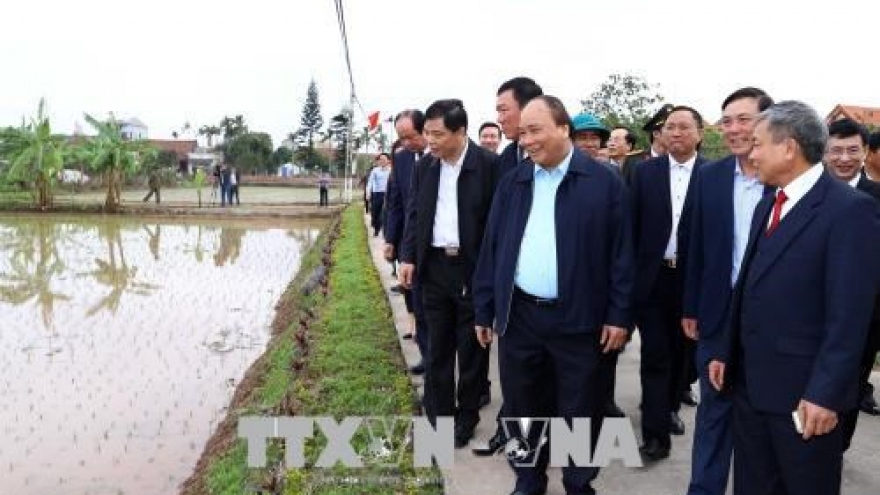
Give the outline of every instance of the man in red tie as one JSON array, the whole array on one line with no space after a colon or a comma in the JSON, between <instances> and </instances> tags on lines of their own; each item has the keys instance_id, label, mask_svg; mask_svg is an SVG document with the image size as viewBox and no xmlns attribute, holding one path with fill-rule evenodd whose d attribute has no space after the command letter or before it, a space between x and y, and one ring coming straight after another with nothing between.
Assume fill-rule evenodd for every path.
<instances>
[{"instance_id":1,"label":"man in red tie","mask_svg":"<svg viewBox=\"0 0 880 495\"><path fill-rule=\"evenodd\" d=\"M790 101L775 104L760 114L753 135L754 146L750 156L757 166L760 182L777 188L776 195L764 197L755 209L749 241L731 304L730 324L709 368L710 380L717 389L733 390L734 423L735 492L747 494L835 495L840 493L843 433L837 422L840 414L856 407L859 365L880 276L874 254L878 241L878 210L872 199L826 174L821 163L829 133L823 121L812 108L800 102Z\"/></svg>"}]
</instances>

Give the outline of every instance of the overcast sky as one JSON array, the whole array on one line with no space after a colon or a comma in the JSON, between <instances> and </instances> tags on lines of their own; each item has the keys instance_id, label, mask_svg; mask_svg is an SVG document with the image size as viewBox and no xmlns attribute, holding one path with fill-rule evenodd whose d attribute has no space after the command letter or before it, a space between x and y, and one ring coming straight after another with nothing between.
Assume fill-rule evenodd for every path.
<instances>
[{"instance_id":1,"label":"overcast sky","mask_svg":"<svg viewBox=\"0 0 880 495\"><path fill-rule=\"evenodd\" d=\"M832 3L746 0L735 2L668 0L587 0L344 0L356 92L366 112L381 110L383 118L405 107L424 108L437 98L461 98L470 114L472 136L483 120L494 120L495 89L503 81L518 74L532 76L548 93L561 97L571 113L611 73L628 71L658 85L669 102L693 105L709 119L718 119L720 101L731 91L743 85L761 86L777 99L802 99L825 115L837 102L880 107L880 70L873 55L880 40L875 26L880 17L880 1L863 0ZM275 143L297 127L310 78L317 80L325 122L347 102L349 88L333 0L250 0L242 2L207 0L153 0L135 3L115 0L3 0L0 33L0 125L13 125L34 112L40 97L46 97L56 131L71 133L85 111L101 117L112 111L120 118L137 117L149 126L150 137L165 138L188 121L195 127L217 123L225 115L243 114L252 130L270 132Z\"/></svg>"}]
</instances>

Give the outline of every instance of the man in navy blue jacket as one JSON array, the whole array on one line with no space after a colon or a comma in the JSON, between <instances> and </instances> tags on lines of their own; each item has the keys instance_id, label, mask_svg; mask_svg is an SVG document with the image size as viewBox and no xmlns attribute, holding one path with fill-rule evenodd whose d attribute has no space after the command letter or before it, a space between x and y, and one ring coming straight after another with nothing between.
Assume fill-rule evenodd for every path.
<instances>
[{"instance_id":1,"label":"man in navy blue jacket","mask_svg":"<svg viewBox=\"0 0 880 495\"><path fill-rule=\"evenodd\" d=\"M394 155L393 166L389 180L385 202L385 214L384 235L385 239L384 256L389 262L399 258L411 188L412 177L418 163L426 154L427 143L422 133L424 125L424 114L418 109L403 110L395 116L394 122L396 131L403 149ZM424 319L419 286L415 282L411 288L399 287L406 299L407 308L412 308L415 320L415 341L422 357L421 361L410 368L411 373L422 374L425 370L425 359L428 355L428 346L427 325Z\"/></svg>"},{"instance_id":2,"label":"man in navy blue jacket","mask_svg":"<svg viewBox=\"0 0 880 495\"><path fill-rule=\"evenodd\" d=\"M624 184L615 173L574 149L570 137L571 121L562 103L556 97L538 96L525 106L520 121L520 142L534 162L533 166L518 166L501 180L493 201L473 285L476 331L481 344L489 345L495 331L499 336L499 364L505 411L507 418L543 417L592 418L594 428L601 424L603 402L598 380L600 355L618 349L626 342L634 275L631 239L629 201ZM517 478L514 495L542 494L546 489L549 448L530 430L526 435L532 461L512 462ZM567 494L594 494L591 484L599 468L571 466L563 467L563 484Z\"/></svg>"},{"instance_id":3,"label":"man in navy blue jacket","mask_svg":"<svg viewBox=\"0 0 880 495\"><path fill-rule=\"evenodd\" d=\"M688 337L698 341L695 363L700 376L700 402L697 411L692 453L691 479L687 494L692 495L724 495L727 487L733 446L732 426L732 405L728 397L717 392L708 381L708 364L712 349L722 335L730 300L747 242L754 208L768 189L757 179L757 170L748 158L752 148L752 133L757 115L772 104L772 100L760 89L748 87L739 89L728 96L722 104L721 132L726 145L732 154L695 172L691 189L692 216L685 283L682 327Z\"/></svg>"},{"instance_id":4,"label":"man in navy blue jacket","mask_svg":"<svg viewBox=\"0 0 880 495\"><path fill-rule=\"evenodd\" d=\"M856 406L859 367L878 284L876 255L878 211L873 199L826 174L821 164L828 134L824 121L811 107L797 101L777 102L757 118L751 157L759 171L759 180L778 189L760 201L754 213L748 244L731 304L731 315L722 346L710 364L709 377L716 389L733 389L734 415L735 488L743 494L782 493L805 495L834 495L840 493L843 433L837 422L840 414Z\"/></svg>"}]
</instances>

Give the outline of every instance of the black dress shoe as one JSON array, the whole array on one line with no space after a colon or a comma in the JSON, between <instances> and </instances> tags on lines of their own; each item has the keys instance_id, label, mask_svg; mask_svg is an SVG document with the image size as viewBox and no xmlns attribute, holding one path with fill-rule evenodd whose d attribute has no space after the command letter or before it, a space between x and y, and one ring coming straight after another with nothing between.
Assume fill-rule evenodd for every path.
<instances>
[{"instance_id":1,"label":"black dress shoe","mask_svg":"<svg viewBox=\"0 0 880 495\"><path fill-rule=\"evenodd\" d=\"M690 390L687 390L682 393L681 399L681 403L692 407L696 407L699 403L694 393Z\"/></svg>"},{"instance_id":2,"label":"black dress shoe","mask_svg":"<svg viewBox=\"0 0 880 495\"><path fill-rule=\"evenodd\" d=\"M660 460L669 457L670 451L669 447L665 447L660 444L659 440L655 439L649 439L643 446L639 448L640 452L648 459L654 461Z\"/></svg>"},{"instance_id":3,"label":"black dress shoe","mask_svg":"<svg viewBox=\"0 0 880 495\"><path fill-rule=\"evenodd\" d=\"M504 434L503 430L498 430L489 440L486 446L476 447L471 449L473 454L482 457L494 455L502 451L506 444L507 440Z\"/></svg>"},{"instance_id":4,"label":"black dress shoe","mask_svg":"<svg viewBox=\"0 0 880 495\"><path fill-rule=\"evenodd\" d=\"M880 415L880 407L871 393L863 395L863 396L859 404L859 409L863 412L867 414L875 416Z\"/></svg>"},{"instance_id":5,"label":"black dress shoe","mask_svg":"<svg viewBox=\"0 0 880 495\"><path fill-rule=\"evenodd\" d=\"M623 418L626 416L624 411L613 401L609 401L606 405L604 412L604 417L617 418Z\"/></svg>"},{"instance_id":6,"label":"black dress shoe","mask_svg":"<svg viewBox=\"0 0 880 495\"><path fill-rule=\"evenodd\" d=\"M425 372L425 366L423 360L418 363L410 367L409 370L412 374L419 375L424 374Z\"/></svg>"},{"instance_id":7,"label":"black dress shoe","mask_svg":"<svg viewBox=\"0 0 880 495\"><path fill-rule=\"evenodd\" d=\"M457 449L463 448L467 446L469 442L473 437L474 433L474 426L467 425L461 424L455 425L454 442L454 447Z\"/></svg>"},{"instance_id":8,"label":"black dress shoe","mask_svg":"<svg viewBox=\"0 0 880 495\"><path fill-rule=\"evenodd\" d=\"M673 435L685 435L685 426L683 422L679 416L677 412L673 411L670 418L670 433Z\"/></svg>"}]
</instances>

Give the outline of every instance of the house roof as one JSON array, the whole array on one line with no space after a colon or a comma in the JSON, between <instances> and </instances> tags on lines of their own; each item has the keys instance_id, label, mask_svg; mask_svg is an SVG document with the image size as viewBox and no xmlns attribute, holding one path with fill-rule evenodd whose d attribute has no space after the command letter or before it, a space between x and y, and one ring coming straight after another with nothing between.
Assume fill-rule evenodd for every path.
<instances>
[{"instance_id":1,"label":"house roof","mask_svg":"<svg viewBox=\"0 0 880 495\"><path fill-rule=\"evenodd\" d=\"M865 125L880 126L880 108L838 104L831 111L826 118L827 123L846 118L852 119Z\"/></svg>"},{"instance_id":2,"label":"house roof","mask_svg":"<svg viewBox=\"0 0 880 495\"><path fill-rule=\"evenodd\" d=\"M160 150L172 151L176 153L178 161L187 159L189 153L191 153L195 151L197 147L197 140L172 140L148 139L147 142Z\"/></svg>"},{"instance_id":3,"label":"house roof","mask_svg":"<svg viewBox=\"0 0 880 495\"><path fill-rule=\"evenodd\" d=\"M148 127L144 123L135 117L130 118L119 121L120 126L125 125L139 127L146 129Z\"/></svg>"}]
</instances>

